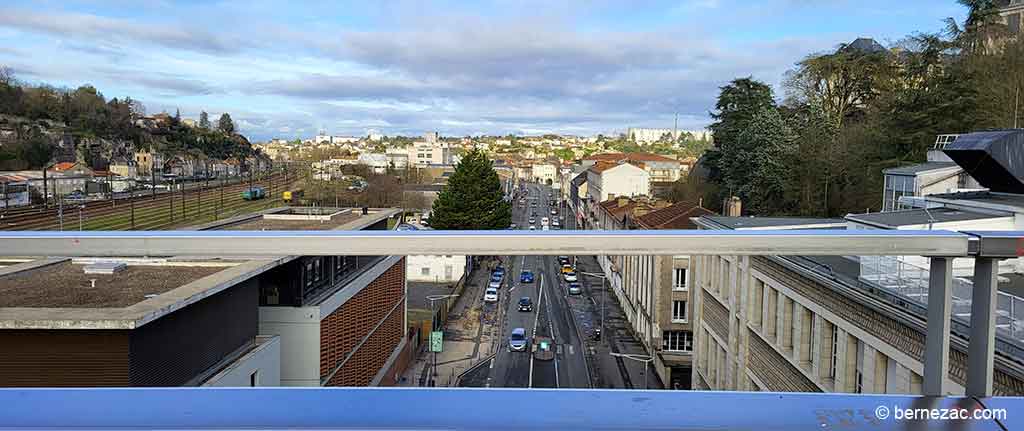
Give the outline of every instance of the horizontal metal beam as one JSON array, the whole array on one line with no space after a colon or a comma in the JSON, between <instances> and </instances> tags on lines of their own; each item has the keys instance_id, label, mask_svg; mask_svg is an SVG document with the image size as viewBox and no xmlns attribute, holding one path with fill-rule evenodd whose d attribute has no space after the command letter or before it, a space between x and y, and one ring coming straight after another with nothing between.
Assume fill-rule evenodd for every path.
<instances>
[{"instance_id":1,"label":"horizontal metal beam","mask_svg":"<svg viewBox=\"0 0 1024 431\"><path fill-rule=\"evenodd\" d=\"M0 233L0 255L13 256L269 256L292 255L545 255L568 254L603 255L890 255L967 256L968 236L950 231L848 230L768 230L746 231L702 230L556 231L429 231L121 231L71 232L29 231Z\"/></svg>"},{"instance_id":2,"label":"horizontal metal beam","mask_svg":"<svg viewBox=\"0 0 1024 431\"><path fill-rule=\"evenodd\" d=\"M113 389L0 389L0 429L401 429L414 430L511 429L540 430L598 429L607 430L699 430L718 429L741 430L862 430L953 429L992 430L1020 429L1024 399L1009 397L975 399L947 397L926 398L902 395L881 395L765 392L518 389L320 388L121 388ZM984 408L1003 409L998 419L940 420L916 420L898 417L909 409L945 411L943 417Z\"/></svg>"}]
</instances>

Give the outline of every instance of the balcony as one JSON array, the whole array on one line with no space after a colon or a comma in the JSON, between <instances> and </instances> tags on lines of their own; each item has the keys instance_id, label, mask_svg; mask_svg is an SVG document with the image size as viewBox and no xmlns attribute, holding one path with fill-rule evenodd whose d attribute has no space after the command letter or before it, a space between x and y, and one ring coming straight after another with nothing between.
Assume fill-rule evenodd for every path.
<instances>
[{"instance_id":1,"label":"balcony","mask_svg":"<svg viewBox=\"0 0 1024 431\"><path fill-rule=\"evenodd\" d=\"M1024 232L872 231L830 230L684 231L650 231L247 231L71 232L0 232L0 256L188 256L347 255L355 256L464 254L469 255L616 255L923 256L929 261L929 277L913 287L927 290L927 333L922 396L779 393L579 390L470 390L353 388L341 389L0 389L0 428L149 428L186 429L223 428L340 428L461 429L498 428L565 429L588 427L615 429L903 429L916 427L964 427L963 421L902 422L878 417L879 409L918 408L1008 409L1009 418L971 421L971 429L1021 429L1024 425L1015 413L1024 411L1024 398L992 397L994 343L999 324L994 268L997 259L1017 257ZM951 315L960 310L952 270L952 258L974 258L976 270L970 304L968 397L944 397L944 381L948 371Z\"/></svg>"}]
</instances>

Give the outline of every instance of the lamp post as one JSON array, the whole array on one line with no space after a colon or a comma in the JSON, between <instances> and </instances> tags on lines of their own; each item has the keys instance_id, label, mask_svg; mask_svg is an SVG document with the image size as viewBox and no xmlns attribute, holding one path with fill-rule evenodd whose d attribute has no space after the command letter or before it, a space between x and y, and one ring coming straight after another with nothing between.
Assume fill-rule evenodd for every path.
<instances>
[{"instance_id":1,"label":"lamp post","mask_svg":"<svg viewBox=\"0 0 1024 431\"><path fill-rule=\"evenodd\" d=\"M647 364L653 361L653 356L645 355L626 354L620 353L610 352L610 355L614 357L618 357L632 360L645 363L644 364L643 376L644 380L644 390L648 389L648 385L647 370L648 366Z\"/></svg>"},{"instance_id":2,"label":"lamp post","mask_svg":"<svg viewBox=\"0 0 1024 431\"><path fill-rule=\"evenodd\" d=\"M428 339L431 344L433 343L433 334L436 330L436 320L435 322L436 312L435 301L444 300L458 296L458 294L449 294L445 295L429 295L425 298L430 301L431 307L431 337ZM431 366L431 371L428 386L433 387L435 383L434 380L437 374L436 366L437 364L437 350L431 346L432 355Z\"/></svg>"}]
</instances>

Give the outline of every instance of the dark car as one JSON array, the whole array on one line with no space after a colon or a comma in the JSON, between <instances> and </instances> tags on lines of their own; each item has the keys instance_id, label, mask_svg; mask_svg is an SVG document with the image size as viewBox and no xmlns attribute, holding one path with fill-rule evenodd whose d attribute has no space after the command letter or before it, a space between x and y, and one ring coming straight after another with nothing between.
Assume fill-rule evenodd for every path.
<instances>
[{"instance_id":1,"label":"dark car","mask_svg":"<svg viewBox=\"0 0 1024 431\"><path fill-rule=\"evenodd\" d=\"M533 310L532 305L532 301L530 297L521 297L518 303L518 310L522 312L530 312Z\"/></svg>"},{"instance_id":2,"label":"dark car","mask_svg":"<svg viewBox=\"0 0 1024 431\"><path fill-rule=\"evenodd\" d=\"M534 274L530 271L522 271L520 279L521 284L522 283L533 283L534 281Z\"/></svg>"}]
</instances>

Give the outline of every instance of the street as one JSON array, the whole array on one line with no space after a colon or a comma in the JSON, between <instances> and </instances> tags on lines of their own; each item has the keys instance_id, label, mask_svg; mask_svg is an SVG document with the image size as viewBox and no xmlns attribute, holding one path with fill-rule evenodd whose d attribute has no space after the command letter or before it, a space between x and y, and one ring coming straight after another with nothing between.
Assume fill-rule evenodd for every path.
<instances>
[{"instance_id":1,"label":"street","mask_svg":"<svg viewBox=\"0 0 1024 431\"><path fill-rule=\"evenodd\" d=\"M499 307L504 314L499 332L502 336L496 355L490 367L490 387L501 387L590 388L591 384L580 336L570 312L566 288L556 256L516 256L503 258L506 270L505 283L500 291L500 300L496 305L488 304L484 306ZM549 197L550 187L528 183L525 206L514 200L513 221L519 229L529 230L532 211L536 212L534 227L541 231L541 217L555 218L549 213L554 207L549 206L549 200L558 199ZM550 337L555 344L550 348L555 352L554 360L537 360L530 352L535 346L529 346L526 352L510 351L508 347L508 338L514 328L524 328L530 341L535 336ZM532 312L520 312L518 306L519 298L530 297L534 304ZM523 270L532 271L535 278L533 283L520 283L520 275Z\"/></svg>"}]
</instances>

